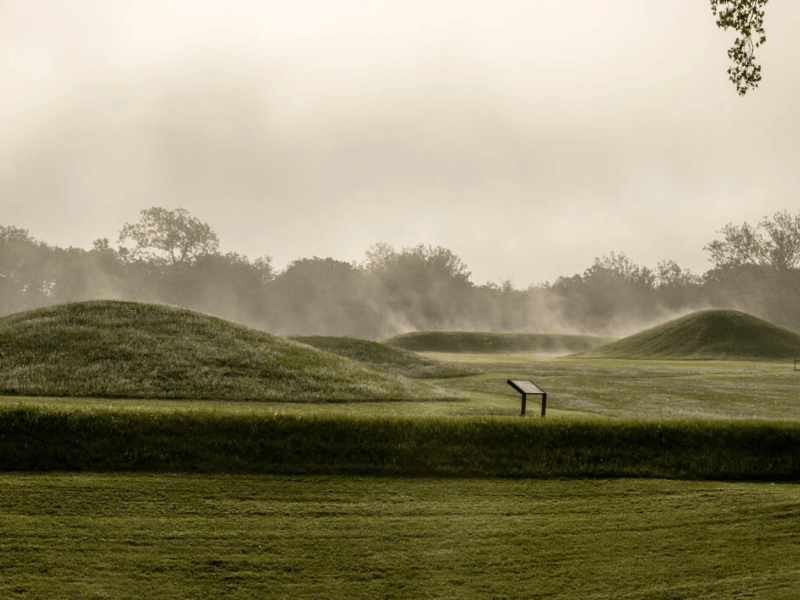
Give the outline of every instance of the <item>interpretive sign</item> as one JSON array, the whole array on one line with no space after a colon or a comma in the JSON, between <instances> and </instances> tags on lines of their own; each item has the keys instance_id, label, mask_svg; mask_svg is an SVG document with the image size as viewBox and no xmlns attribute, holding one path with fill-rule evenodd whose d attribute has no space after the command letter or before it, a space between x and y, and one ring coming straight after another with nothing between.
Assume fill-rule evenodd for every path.
<instances>
[{"instance_id":1,"label":"interpretive sign","mask_svg":"<svg viewBox=\"0 0 800 600\"><path fill-rule=\"evenodd\" d=\"M526 410L527 395L539 395L542 397L541 410L541 417L545 417L546 409L546 400L547 394L535 384L528 380L508 380L507 383L521 394L521 411L520 415L524 417Z\"/></svg>"}]
</instances>

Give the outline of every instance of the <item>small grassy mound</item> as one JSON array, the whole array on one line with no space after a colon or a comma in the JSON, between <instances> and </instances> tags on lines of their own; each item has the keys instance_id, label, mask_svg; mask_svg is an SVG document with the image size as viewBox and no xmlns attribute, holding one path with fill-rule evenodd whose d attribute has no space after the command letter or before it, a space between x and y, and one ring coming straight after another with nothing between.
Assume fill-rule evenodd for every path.
<instances>
[{"instance_id":1,"label":"small grassy mound","mask_svg":"<svg viewBox=\"0 0 800 600\"><path fill-rule=\"evenodd\" d=\"M496 353L525 352L549 354L562 354L579 352L605 344L614 339L609 337L559 334L524 333L459 332L440 331L414 332L395 336L383 341L384 344L401 349L418 352L477 353Z\"/></svg>"},{"instance_id":2,"label":"small grassy mound","mask_svg":"<svg viewBox=\"0 0 800 600\"><path fill-rule=\"evenodd\" d=\"M321 336L293 336L291 339L307 344L318 349L345 357L352 360L367 364L408 377L417 378L440 378L460 376L480 373L480 370L456 364L450 364L420 356L412 352L371 341L347 337Z\"/></svg>"},{"instance_id":3,"label":"small grassy mound","mask_svg":"<svg viewBox=\"0 0 800 600\"><path fill-rule=\"evenodd\" d=\"M719 360L776 359L792 359L800 349L800 334L743 312L732 310L707 310L690 314L606 345L584 352L581 356L595 358L656 359L715 359Z\"/></svg>"},{"instance_id":4,"label":"small grassy mound","mask_svg":"<svg viewBox=\"0 0 800 600\"><path fill-rule=\"evenodd\" d=\"M185 309L136 302L96 301L59 305L0 318L0 395L76 396L80 397L320 401L453 399L454 394L421 382L415 381L315 349L309 346Z\"/></svg>"}]
</instances>

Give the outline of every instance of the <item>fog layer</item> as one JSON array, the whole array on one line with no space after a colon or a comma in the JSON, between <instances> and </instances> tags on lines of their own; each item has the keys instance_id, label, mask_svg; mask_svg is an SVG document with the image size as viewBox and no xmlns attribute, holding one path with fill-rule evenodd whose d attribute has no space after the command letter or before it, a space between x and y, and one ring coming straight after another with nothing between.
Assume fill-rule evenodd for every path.
<instances>
[{"instance_id":1,"label":"fog layer","mask_svg":"<svg viewBox=\"0 0 800 600\"><path fill-rule=\"evenodd\" d=\"M788 2L767 7L768 44L758 51L765 73L761 88L741 100L726 79L728 36L716 29L707 3L684 0L598 2L406 2L390 6L350 0L273 2L79 0L0 2L0 51L10 59L0 66L0 223L22 227L52 244L88 249L94 239L135 218L143 206L184 207L216 227L226 250L254 257L269 253L281 269L300 256L331 256L353 263L376 241L409 248L421 243L450 248L469 264L476 283L511 279L520 288L580 271L605 252L622 248L643 265L669 257L699 273L709 267L701 247L724 222L753 221L791 205L797 194L800 124L792 103L797 87L798 46L792 34L800 9Z\"/></svg>"}]
</instances>

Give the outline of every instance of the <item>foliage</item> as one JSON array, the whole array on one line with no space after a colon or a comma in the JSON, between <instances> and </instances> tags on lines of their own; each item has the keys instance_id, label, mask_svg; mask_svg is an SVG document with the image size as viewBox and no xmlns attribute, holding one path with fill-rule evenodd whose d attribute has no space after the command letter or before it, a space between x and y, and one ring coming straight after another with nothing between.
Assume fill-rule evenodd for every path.
<instances>
[{"instance_id":1,"label":"foliage","mask_svg":"<svg viewBox=\"0 0 800 600\"><path fill-rule=\"evenodd\" d=\"M606 279L616 283L621 283L646 288L654 287L655 277L651 270L636 264L623 253L616 253L612 251L608 255L601 258L595 258L593 265L584 272L584 279Z\"/></svg>"},{"instance_id":2,"label":"foliage","mask_svg":"<svg viewBox=\"0 0 800 600\"><path fill-rule=\"evenodd\" d=\"M551 286L551 290L557 295L564 319L579 331L590 331L611 334L618 328L615 322L645 322L654 318L659 312L653 308L667 302L661 300L660 292L657 288L658 278L649 268L637 265L623 253L612 252L601 258L595 258L593 265L584 271L583 275L575 275L571 277L561 277ZM675 296L679 296L677 303L688 303L689 299L687 292L692 290L688 282L682 282L680 286L674 284L669 291L663 290L663 298L669 296L672 304L676 303Z\"/></svg>"},{"instance_id":3,"label":"foliage","mask_svg":"<svg viewBox=\"0 0 800 600\"><path fill-rule=\"evenodd\" d=\"M785 210L775 213L772 218L766 217L755 227L745 223L739 226L729 223L718 232L723 235L722 239L714 240L704 247L717 268L728 266L756 265L780 272L798 268L800 264L800 212L794 217Z\"/></svg>"},{"instance_id":4,"label":"foliage","mask_svg":"<svg viewBox=\"0 0 800 600\"><path fill-rule=\"evenodd\" d=\"M684 269L673 260L666 260L658 262L654 274L654 283L658 289L679 289L679 288L699 285L702 281L700 277L694 274L688 269Z\"/></svg>"},{"instance_id":5,"label":"foliage","mask_svg":"<svg viewBox=\"0 0 800 600\"><path fill-rule=\"evenodd\" d=\"M121 248L120 252L127 260L147 260L159 263L172 264L189 264L200 257L217 253L219 244L218 238L209 225L192 216L183 207L171 211L160 207L153 207L141 211L140 221L134 224L126 223L120 232L118 241L120 245L130 238L136 245L132 248Z\"/></svg>"},{"instance_id":6,"label":"foliage","mask_svg":"<svg viewBox=\"0 0 800 600\"><path fill-rule=\"evenodd\" d=\"M269 255L253 260L232 252L223 255L216 250L216 244L184 261L180 246L173 247L175 262L166 250L143 249L141 255L123 247L112 249L107 238L95 240L92 250L53 247L31 238L25 230L7 226L0 229L0 316L59 303L110 298L176 305L218 316L276 334L343 336L377 340L412 331L530 332L595 334L619 337L686 312L711 307L737 308L800 331L800 229L798 218L783 212L755 227L727 225L724 237L706 246L718 264L700 278L671 260L659 262L654 269L639 265L619 251L598 258L581 273L517 290L510 281L474 285L464 261L449 249L423 245L398 249L379 243L368 249L362 265L320 257L294 259L281 272L274 269ZM174 211L151 209L142 213L163 215Z\"/></svg>"},{"instance_id":7,"label":"foliage","mask_svg":"<svg viewBox=\"0 0 800 600\"><path fill-rule=\"evenodd\" d=\"M49 246L30 237L27 230L11 226L0 226L0 315L42 304L52 297L56 281L56 270L51 259L53 251Z\"/></svg>"},{"instance_id":8,"label":"foliage","mask_svg":"<svg viewBox=\"0 0 800 600\"><path fill-rule=\"evenodd\" d=\"M379 324L382 318L377 307L371 305L371 299L374 295L363 272L350 263L329 258L312 257L293 261L271 283L266 291L269 301L267 316L269 328L289 335L311 334L340 336L351 335L367 338L374 338L379 330Z\"/></svg>"},{"instance_id":9,"label":"foliage","mask_svg":"<svg viewBox=\"0 0 800 600\"><path fill-rule=\"evenodd\" d=\"M761 78L761 65L756 64L754 57L754 50L767 41L763 24L764 8L769 0L711 0L712 13L717 17L716 26L726 30L732 27L738 34L733 45L728 51L728 56L734 64L728 70L729 77L736 87L738 95L744 96L748 90L757 88Z\"/></svg>"},{"instance_id":10,"label":"foliage","mask_svg":"<svg viewBox=\"0 0 800 600\"><path fill-rule=\"evenodd\" d=\"M718 232L723 236L711 242L704 247L716 267L704 275L704 287L711 302L718 302L723 299L733 302L742 309L761 314L777 322L797 329L800 322L800 304L798 300L800 288L800 213L792 215L786 210L775 213L772 217L765 217L756 227L746 223L737 226L729 223Z\"/></svg>"},{"instance_id":11,"label":"foliage","mask_svg":"<svg viewBox=\"0 0 800 600\"><path fill-rule=\"evenodd\" d=\"M366 251L367 260L365 266L369 272L394 271L409 272L408 277L429 278L431 273L440 273L449 278L455 279L463 283L468 283L470 274L465 263L449 249L440 246L434 247L423 244L397 251L389 245L384 243L378 243Z\"/></svg>"},{"instance_id":12,"label":"foliage","mask_svg":"<svg viewBox=\"0 0 800 600\"><path fill-rule=\"evenodd\" d=\"M469 299L472 286L466 264L450 250L442 247L427 246L422 244L398 251L386 244L377 244L366 252L367 259L363 268L370 277L380 303L388 308L410 330L431 328L434 324L447 329L457 328L464 321L463 316L469 313Z\"/></svg>"},{"instance_id":13,"label":"foliage","mask_svg":"<svg viewBox=\"0 0 800 600\"><path fill-rule=\"evenodd\" d=\"M190 265L179 263L160 266L147 274L150 288L157 291L155 296L141 298L146 301L164 302L211 314L217 314L244 324L253 324L253 317L265 311L264 287L271 281L274 275L270 258L266 256L252 262L240 254L230 252L224 255L218 253L200 256Z\"/></svg>"}]
</instances>

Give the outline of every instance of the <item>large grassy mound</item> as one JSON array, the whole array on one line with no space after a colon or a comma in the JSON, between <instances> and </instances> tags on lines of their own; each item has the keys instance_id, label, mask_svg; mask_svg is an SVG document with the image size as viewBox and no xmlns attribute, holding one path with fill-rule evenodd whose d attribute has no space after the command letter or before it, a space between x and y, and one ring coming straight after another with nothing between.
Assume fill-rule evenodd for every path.
<instances>
[{"instance_id":1,"label":"large grassy mound","mask_svg":"<svg viewBox=\"0 0 800 600\"><path fill-rule=\"evenodd\" d=\"M690 314L606 345L584 352L581 356L599 358L654 359L791 359L800 351L800 334L743 312L732 310L707 310Z\"/></svg>"},{"instance_id":2,"label":"large grassy mound","mask_svg":"<svg viewBox=\"0 0 800 600\"><path fill-rule=\"evenodd\" d=\"M356 338L329 336L294 336L290 338L316 348L408 377L417 378L438 378L460 376L480 373L479 369L470 368L457 364L447 363L418 355L410 351L400 349L376 342Z\"/></svg>"},{"instance_id":3,"label":"large grassy mound","mask_svg":"<svg viewBox=\"0 0 800 600\"><path fill-rule=\"evenodd\" d=\"M453 398L453 393L312 348L306 345L188 310L160 305L114 301L94 301L68 304L15 314L0 319L0 394L95 397L162 398L300 401L423 399Z\"/></svg>"},{"instance_id":4,"label":"large grassy mound","mask_svg":"<svg viewBox=\"0 0 800 600\"><path fill-rule=\"evenodd\" d=\"M397 348L418 352L477 353L496 353L523 352L559 354L580 352L610 342L614 338L606 337L578 335L530 333L451 332L447 331L431 331L429 332L414 332L395 336L383 341L384 344Z\"/></svg>"}]
</instances>

